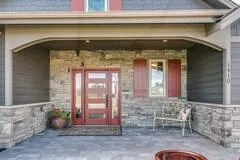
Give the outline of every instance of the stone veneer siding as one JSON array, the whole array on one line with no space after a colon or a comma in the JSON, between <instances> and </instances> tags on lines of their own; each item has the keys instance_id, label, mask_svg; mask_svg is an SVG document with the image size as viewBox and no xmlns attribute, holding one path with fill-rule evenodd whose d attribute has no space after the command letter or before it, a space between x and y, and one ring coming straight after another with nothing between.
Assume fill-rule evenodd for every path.
<instances>
[{"instance_id":1,"label":"stone veneer siding","mask_svg":"<svg viewBox=\"0 0 240 160\"><path fill-rule=\"evenodd\" d=\"M9 148L34 135L45 130L47 126L47 113L50 109L51 108L50 103L40 103L36 104L32 104L13 106L0 106L0 149L5 148Z\"/></svg>"},{"instance_id":2,"label":"stone veneer siding","mask_svg":"<svg viewBox=\"0 0 240 160\"><path fill-rule=\"evenodd\" d=\"M150 50L136 51L114 50L108 50L102 51L80 51L79 58L75 51L51 51L50 58L50 101L58 107L62 108L66 110L71 111L71 73L68 73L68 68L72 69L77 68L81 68L81 62L84 62L86 68L121 68L122 96L122 126L152 126L153 111L160 109L162 102L169 99L159 98L133 98L133 60L137 58L152 59L181 59L182 67L182 96L186 98L186 50ZM176 100L176 98L170 98Z\"/></svg>"},{"instance_id":3,"label":"stone veneer siding","mask_svg":"<svg viewBox=\"0 0 240 160\"><path fill-rule=\"evenodd\" d=\"M194 103L193 101L192 106L192 125L194 130L201 134L206 136L220 144L224 146L225 147L239 148L240 146L240 106L235 105L220 105L216 104L198 103Z\"/></svg>"}]
</instances>

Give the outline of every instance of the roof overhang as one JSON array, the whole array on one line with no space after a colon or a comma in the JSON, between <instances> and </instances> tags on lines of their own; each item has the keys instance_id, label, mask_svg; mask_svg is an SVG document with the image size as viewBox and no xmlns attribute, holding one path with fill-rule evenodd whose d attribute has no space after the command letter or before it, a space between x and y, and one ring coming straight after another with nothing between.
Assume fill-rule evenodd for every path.
<instances>
[{"instance_id":1,"label":"roof overhang","mask_svg":"<svg viewBox=\"0 0 240 160\"><path fill-rule=\"evenodd\" d=\"M37 13L33 12L29 13L22 13L10 12L0 13L0 18L1 24L118 24L145 23L215 23L217 18L221 17L229 12L229 10L224 10L208 9L206 10L175 10L153 11L144 11L140 12L134 11L128 12L130 11L114 12L95 13L77 12L65 12L43 13Z\"/></svg>"},{"instance_id":2,"label":"roof overhang","mask_svg":"<svg viewBox=\"0 0 240 160\"><path fill-rule=\"evenodd\" d=\"M221 19L218 23L215 24L209 29L208 34L209 35L225 28L233 23L239 19L240 19L240 5L239 7L234 9L223 17Z\"/></svg>"},{"instance_id":3,"label":"roof overhang","mask_svg":"<svg viewBox=\"0 0 240 160\"><path fill-rule=\"evenodd\" d=\"M219 2L223 4L232 9L233 8L237 7L238 5L234 2L231 0L218 0Z\"/></svg>"}]
</instances>

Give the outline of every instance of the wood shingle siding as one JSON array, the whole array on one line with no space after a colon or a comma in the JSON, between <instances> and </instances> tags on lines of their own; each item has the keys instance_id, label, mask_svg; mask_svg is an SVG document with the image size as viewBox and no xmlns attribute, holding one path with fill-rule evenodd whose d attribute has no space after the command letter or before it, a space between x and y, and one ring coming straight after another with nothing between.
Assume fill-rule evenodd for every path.
<instances>
[{"instance_id":1,"label":"wood shingle siding","mask_svg":"<svg viewBox=\"0 0 240 160\"><path fill-rule=\"evenodd\" d=\"M2 26L0 26L0 32L2 32L2 34L0 36L0 105L4 105L5 103L5 44L4 27Z\"/></svg>"},{"instance_id":2,"label":"wood shingle siding","mask_svg":"<svg viewBox=\"0 0 240 160\"><path fill-rule=\"evenodd\" d=\"M50 71L49 65L50 67L49 51L47 50L42 49L38 48L30 48L23 50L18 53L14 53L13 56L13 104L25 104L32 103L45 102L49 101L49 69Z\"/></svg>"},{"instance_id":3,"label":"wood shingle siding","mask_svg":"<svg viewBox=\"0 0 240 160\"><path fill-rule=\"evenodd\" d=\"M200 45L196 45L188 49L187 58L188 67L187 72L188 72L187 77L187 84L188 100L191 101L210 103L215 103L222 104L223 102L223 53L212 49L208 47Z\"/></svg>"},{"instance_id":4,"label":"wood shingle siding","mask_svg":"<svg viewBox=\"0 0 240 160\"><path fill-rule=\"evenodd\" d=\"M234 104L240 104L240 43L232 43L231 46L231 103Z\"/></svg>"},{"instance_id":5,"label":"wood shingle siding","mask_svg":"<svg viewBox=\"0 0 240 160\"><path fill-rule=\"evenodd\" d=\"M200 0L161 0L123 0L123 10L171 10L190 9L211 9L214 7L212 7L208 4Z\"/></svg>"},{"instance_id":6,"label":"wood shingle siding","mask_svg":"<svg viewBox=\"0 0 240 160\"><path fill-rule=\"evenodd\" d=\"M71 9L71 0L1 0L0 3L0 12L33 12L50 11L70 11Z\"/></svg>"}]
</instances>

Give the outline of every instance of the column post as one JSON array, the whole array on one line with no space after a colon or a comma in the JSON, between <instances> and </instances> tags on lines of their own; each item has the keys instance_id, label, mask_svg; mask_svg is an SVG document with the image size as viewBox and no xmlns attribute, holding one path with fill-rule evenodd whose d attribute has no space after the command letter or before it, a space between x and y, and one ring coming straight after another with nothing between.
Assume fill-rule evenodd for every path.
<instances>
[{"instance_id":1,"label":"column post","mask_svg":"<svg viewBox=\"0 0 240 160\"><path fill-rule=\"evenodd\" d=\"M227 37L226 41L227 45L226 50L224 50L223 55L223 97L223 102L226 106L227 105L231 104L231 27L227 27Z\"/></svg>"},{"instance_id":2,"label":"column post","mask_svg":"<svg viewBox=\"0 0 240 160\"><path fill-rule=\"evenodd\" d=\"M13 103L13 52L6 47L5 50L5 105L12 105Z\"/></svg>"}]
</instances>

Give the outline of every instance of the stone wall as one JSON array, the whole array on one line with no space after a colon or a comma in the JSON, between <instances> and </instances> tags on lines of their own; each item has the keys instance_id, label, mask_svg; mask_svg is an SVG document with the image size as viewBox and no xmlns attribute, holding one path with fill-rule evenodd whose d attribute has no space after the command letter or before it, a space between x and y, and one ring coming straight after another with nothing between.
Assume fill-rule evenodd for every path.
<instances>
[{"instance_id":1,"label":"stone wall","mask_svg":"<svg viewBox=\"0 0 240 160\"><path fill-rule=\"evenodd\" d=\"M240 106L236 106L230 105L231 106L214 104L198 103L192 103L192 123L193 129L199 133L210 138L211 139L224 146L225 147L232 147L232 148L236 147L240 148Z\"/></svg>"},{"instance_id":2,"label":"stone wall","mask_svg":"<svg viewBox=\"0 0 240 160\"><path fill-rule=\"evenodd\" d=\"M39 103L37 104L18 105L14 106L1 106L0 109L0 149L5 148L9 148L34 135L46 129L47 123L47 118L46 114L50 109L50 103Z\"/></svg>"},{"instance_id":3,"label":"stone wall","mask_svg":"<svg viewBox=\"0 0 240 160\"><path fill-rule=\"evenodd\" d=\"M99 51L81 51L78 57L75 51L51 51L50 58L50 100L56 107L61 108L68 111L71 111L71 73L68 69L81 68L82 62L84 62L85 68L121 68L122 98L122 125L127 126L152 126L153 111L160 109L162 101L170 100L167 98L152 98L148 97L139 99L133 98L133 60L137 58L154 59L181 59L182 67L182 97L186 97L187 93L186 88L186 50L151 50L135 51L113 50ZM176 98L171 98L172 100L176 100Z\"/></svg>"}]
</instances>

